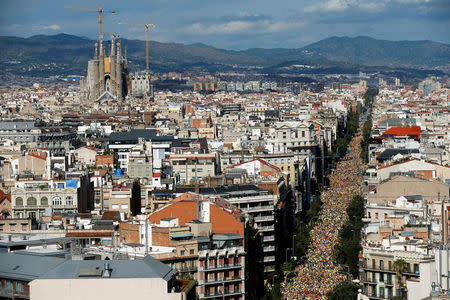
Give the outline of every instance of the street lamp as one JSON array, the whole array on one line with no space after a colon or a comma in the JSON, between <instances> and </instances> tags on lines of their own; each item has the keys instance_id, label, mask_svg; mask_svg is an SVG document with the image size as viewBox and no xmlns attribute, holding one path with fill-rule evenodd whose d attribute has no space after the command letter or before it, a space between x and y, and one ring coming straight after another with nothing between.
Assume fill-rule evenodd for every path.
<instances>
[{"instance_id":1,"label":"street lamp","mask_svg":"<svg viewBox=\"0 0 450 300\"><path fill-rule=\"evenodd\" d=\"M295 233L292 237L292 250L293 256L295 254L294 241L296 236Z\"/></svg>"},{"instance_id":2,"label":"street lamp","mask_svg":"<svg viewBox=\"0 0 450 300\"><path fill-rule=\"evenodd\" d=\"M291 248L286 248L285 250L286 256L286 258L285 262L287 263L288 259L287 260L288 254L288 250Z\"/></svg>"}]
</instances>

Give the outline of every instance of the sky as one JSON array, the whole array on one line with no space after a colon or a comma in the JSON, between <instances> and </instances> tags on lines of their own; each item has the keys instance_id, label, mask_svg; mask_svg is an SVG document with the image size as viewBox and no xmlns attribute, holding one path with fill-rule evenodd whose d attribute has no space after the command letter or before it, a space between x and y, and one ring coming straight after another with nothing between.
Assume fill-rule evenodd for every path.
<instances>
[{"instance_id":1,"label":"sky","mask_svg":"<svg viewBox=\"0 0 450 300\"><path fill-rule=\"evenodd\" d=\"M331 36L369 36L377 39L394 40L429 40L450 43L450 0L251 0L131 0L125 1L108 0L100 3L105 10L116 10L115 14L104 14L103 27L104 33L118 33L122 38L146 40L144 27L124 26L118 22L141 23L149 22L157 25L151 32L151 40L188 44L201 43L224 49L273 48L298 48ZM93 39L98 38L97 13L63 8L63 5L91 8L98 8L98 4L90 0L0 0L0 35L27 37L40 34L52 34L64 33L88 37Z\"/></svg>"}]
</instances>

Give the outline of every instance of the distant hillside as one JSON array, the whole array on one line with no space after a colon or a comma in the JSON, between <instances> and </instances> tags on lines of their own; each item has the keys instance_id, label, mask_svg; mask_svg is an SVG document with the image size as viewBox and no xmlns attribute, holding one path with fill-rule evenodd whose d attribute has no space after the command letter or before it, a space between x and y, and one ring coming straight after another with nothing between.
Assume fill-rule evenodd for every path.
<instances>
[{"instance_id":1,"label":"distant hillside","mask_svg":"<svg viewBox=\"0 0 450 300\"><path fill-rule=\"evenodd\" d=\"M331 37L312 44L301 49L304 51L308 51L311 56L320 56L330 60L362 65L373 66L408 67L434 67L446 65L450 63L450 45L429 41L396 41L378 40L368 37L357 37L353 38L345 37Z\"/></svg>"},{"instance_id":2,"label":"distant hillside","mask_svg":"<svg viewBox=\"0 0 450 300\"><path fill-rule=\"evenodd\" d=\"M190 69L194 69L214 71L246 67L263 67L275 70L281 66L285 67L290 64L306 64L329 67L340 66L378 66L424 68L432 68L448 65L450 60L450 45L428 41L387 41L364 37L349 38L345 37L331 37L299 49L286 49L282 48L268 49L256 48L240 51L218 49L201 43L186 45L175 43L163 43L152 41L150 45L150 53L151 69L157 71L180 71ZM94 56L94 41L87 38L64 34L52 35L54 36L39 35L28 38L10 37L0 37L0 65L2 70L14 73L28 73L34 75L43 75L68 74L73 73L82 74L86 72L87 61ZM145 66L145 41L121 39L123 52L126 48L131 67L142 70Z\"/></svg>"}]
</instances>

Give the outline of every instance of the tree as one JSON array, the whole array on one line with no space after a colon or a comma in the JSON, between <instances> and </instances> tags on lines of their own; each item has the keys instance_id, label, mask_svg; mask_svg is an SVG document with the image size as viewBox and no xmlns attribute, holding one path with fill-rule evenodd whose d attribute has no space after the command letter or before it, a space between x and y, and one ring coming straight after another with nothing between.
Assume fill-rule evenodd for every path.
<instances>
[{"instance_id":1,"label":"tree","mask_svg":"<svg viewBox=\"0 0 450 300\"><path fill-rule=\"evenodd\" d=\"M401 295L402 297L404 293L404 286L405 286L402 279L403 277L403 273L405 273L408 269L408 265L405 260L401 259L398 259L394 261L393 266L395 272L396 270L396 277L399 289L401 291Z\"/></svg>"},{"instance_id":2,"label":"tree","mask_svg":"<svg viewBox=\"0 0 450 300\"><path fill-rule=\"evenodd\" d=\"M341 229L339 235L340 239L339 243L335 247L335 256L338 262L349 267L349 271L354 277L358 277L359 265L359 259L358 255L362 249L360 241L363 224L362 219L364 215L364 198L357 194L350 202L346 210L348 217L348 219Z\"/></svg>"},{"instance_id":3,"label":"tree","mask_svg":"<svg viewBox=\"0 0 450 300\"><path fill-rule=\"evenodd\" d=\"M283 299L280 289L280 284L276 282L275 283L271 288L267 290L265 294L262 298L264 300L279 300Z\"/></svg>"},{"instance_id":4,"label":"tree","mask_svg":"<svg viewBox=\"0 0 450 300\"><path fill-rule=\"evenodd\" d=\"M334 288L334 289L327 293L327 298L330 300L352 300L357 299L358 291L359 287L360 288L357 284L353 283L346 282L342 282Z\"/></svg>"}]
</instances>

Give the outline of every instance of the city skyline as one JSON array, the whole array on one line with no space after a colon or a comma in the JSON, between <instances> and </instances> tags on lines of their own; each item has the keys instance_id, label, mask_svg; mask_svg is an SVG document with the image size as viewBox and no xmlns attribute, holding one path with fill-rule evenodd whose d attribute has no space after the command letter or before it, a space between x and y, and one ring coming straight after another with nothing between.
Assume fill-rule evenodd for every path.
<instances>
[{"instance_id":1,"label":"city skyline","mask_svg":"<svg viewBox=\"0 0 450 300\"><path fill-rule=\"evenodd\" d=\"M406 0L384 1L329 0L320 2L306 1L285 1L274 4L269 1L247 1L243 3L234 1L225 3L215 1L208 3L197 1L186 3L182 1L158 1L150 4L140 1L124 4L118 1L112 1L103 4L103 8L116 10L116 14L104 16L104 33L118 33L124 38L145 40L145 31L135 27L120 26L119 22L143 23L148 21L158 25L151 33L151 39L162 42L174 42L186 44L201 43L224 49L244 49L256 47L267 48L298 48L331 36L369 36L377 39L392 40L431 40L439 42L450 43L448 29L450 25L450 5L443 0ZM51 34L66 33L95 39L99 33L96 13L64 9L62 5L74 5L82 7L97 8L90 1L64 2L54 1L32 2L16 1L12 3L2 3L2 17L0 23L0 35L28 37L39 34Z\"/></svg>"}]
</instances>

